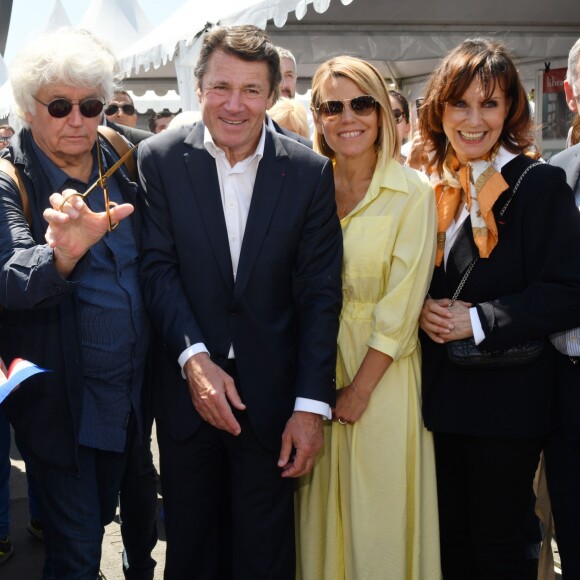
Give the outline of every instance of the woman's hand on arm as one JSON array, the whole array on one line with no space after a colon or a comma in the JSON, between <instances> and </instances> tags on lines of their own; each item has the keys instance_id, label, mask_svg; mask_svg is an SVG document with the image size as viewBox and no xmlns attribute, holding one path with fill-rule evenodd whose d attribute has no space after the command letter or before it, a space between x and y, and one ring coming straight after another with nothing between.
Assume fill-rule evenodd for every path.
<instances>
[{"instance_id":1,"label":"woman's hand on arm","mask_svg":"<svg viewBox=\"0 0 580 580\"><path fill-rule=\"evenodd\" d=\"M451 300L447 298L439 299L427 298L424 303L420 314L419 323L420 328L435 342L441 344L451 341L469 337L473 335L469 313L469 309L472 305L466 302L458 300L450 307Z\"/></svg>"},{"instance_id":2,"label":"woman's hand on arm","mask_svg":"<svg viewBox=\"0 0 580 580\"><path fill-rule=\"evenodd\" d=\"M451 311L453 327L443 341L446 342L472 337L474 334L469 310L472 306L472 304L462 301L457 300L448 310Z\"/></svg>"}]
</instances>

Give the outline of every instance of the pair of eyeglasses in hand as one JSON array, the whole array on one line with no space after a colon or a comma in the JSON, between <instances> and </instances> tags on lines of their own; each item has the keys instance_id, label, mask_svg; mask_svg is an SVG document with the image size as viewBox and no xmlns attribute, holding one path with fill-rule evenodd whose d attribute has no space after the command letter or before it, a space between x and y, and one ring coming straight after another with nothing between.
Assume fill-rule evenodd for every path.
<instances>
[{"instance_id":1,"label":"pair of eyeglasses in hand","mask_svg":"<svg viewBox=\"0 0 580 580\"><path fill-rule=\"evenodd\" d=\"M83 193L73 193L66 196L59 208L60 212L68 201L74 197L79 197L84 200L94 191L99 187L103 190L105 209L108 221L108 231L111 232L119 225L120 222L112 223L110 211L119 204L110 200L107 187L107 181L117 170L133 153L137 146L136 144L131 148L110 168L105 173L104 168L102 151L98 136L96 141L97 147L97 153L99 174L99 178Z\"/></svg>"}]
</instances>

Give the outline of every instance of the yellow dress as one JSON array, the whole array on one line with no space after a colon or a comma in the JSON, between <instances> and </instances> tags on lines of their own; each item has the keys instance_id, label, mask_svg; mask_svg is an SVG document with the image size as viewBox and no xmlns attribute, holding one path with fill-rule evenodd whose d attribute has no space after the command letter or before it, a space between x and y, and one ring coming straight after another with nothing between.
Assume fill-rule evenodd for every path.
<instances>
[{"instance_id":1,"label":"yellow dress","mask_svg":"<svg viewBox=\"0 0 580 580\"><path fill-rule=\"evenodd\" d=\"M433 269L436 235L436 214L433 190L424 176L390 160L385 168L376 170L367 193L356 208L341 222L344 242L343 285L343 304L338 341L337 388L350 384L370 346L390 356L393 362L378 384L362 417L353 425L328 424L325 428L325 448L318 458L313 472L299 481L296 495L298 576L302 580L441 580L434 452L431 434L424 428L421 415L421 377L418 319Z\"/></svg>"}]
</instances>

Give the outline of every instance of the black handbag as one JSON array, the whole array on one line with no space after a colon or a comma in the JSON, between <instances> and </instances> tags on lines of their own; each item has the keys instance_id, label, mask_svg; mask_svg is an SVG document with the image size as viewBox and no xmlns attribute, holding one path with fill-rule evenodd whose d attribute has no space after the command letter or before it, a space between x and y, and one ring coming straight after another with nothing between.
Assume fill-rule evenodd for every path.
<instances>
[{"instance_id":1,"label":"black handbag","mask_svg":"<svg viewBox=\"0 0 580 580\"><path fill-rule=\"evenodd\" d=\"M538 358L542 352L544 343L543 339L533 340L504 349L496 350L484 350L479 348L475 343L473 336L469 338L446 343L447 355L450 361L457 366L473 369L498 368L521 365L529 363Z\"/></svg>"},{"instance_id":2,"label":"black handbag","mask_svg":"<svg viewBox=\"0 0 580 580\"><path fill-rule=\"evenodd\" d=\"M544 339L536 339L504 349L494 350L484 350L477 346L473 337L449 342L445 345L449 360L457 366L474 369L497 368L521 365L532 362L540 356L544 345ZM451 307L457 299L470 274L478 260L477 256L470 264L462 278L448 306ZM500 212L500 217L504 214L525 175L531 169L541 163L537 162L527 167L514 187L512 194Z\"/></svg>"}]
</instances>

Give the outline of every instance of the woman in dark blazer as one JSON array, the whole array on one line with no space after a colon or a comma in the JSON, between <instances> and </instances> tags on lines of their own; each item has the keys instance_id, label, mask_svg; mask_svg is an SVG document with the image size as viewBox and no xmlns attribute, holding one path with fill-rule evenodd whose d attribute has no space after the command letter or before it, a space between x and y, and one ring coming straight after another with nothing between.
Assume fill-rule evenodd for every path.
<instances>
[{"instance_id":1,"label":"woman in dark blazer","mask_svg":"<svg viewBox=\"0 0 580 580\"><path fill-rule=\"evenodd\" d=\"M534 151L529 106L514 63L501 44L483 39L465 41L444 59L429 79L420 116L420 127L437 206L438 226L436 268L420 320L423 355L423 410L426 427L435 433L435 442L442 559L444 580L507 579L526 579L525 526L534 474L546 433L550 432L553 407L554 351L546 337L552 332L576 325L580 320L580 219L563 172L530 158L525 152ZM449 359L446 343L472 337L482 351L506 349L538 338L544 344L540 354L523 364L482 368L459 367Z\"/></svg>"}]
</instances>

